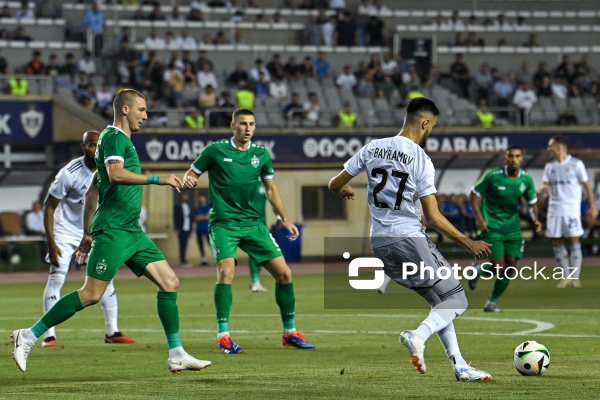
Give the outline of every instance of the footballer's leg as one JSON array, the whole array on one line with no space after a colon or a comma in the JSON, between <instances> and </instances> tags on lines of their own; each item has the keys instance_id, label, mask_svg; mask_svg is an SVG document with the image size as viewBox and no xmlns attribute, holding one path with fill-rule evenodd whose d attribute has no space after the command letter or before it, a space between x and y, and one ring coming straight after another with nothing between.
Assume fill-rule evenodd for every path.
<instances>
[{"instance_id":1,"label":"footballer's leg","mask_svg":"<svg viewBox=\"0 0 600 400\"><path fill-rule=\"evenodd\" d=\"M105 326L106 332L105 339L105 343L124 344L133 344L138 343L133 339L126 336L118 329L118 304L116 291L114 285L114 280L111 280L100 302L105 318Z\"/></svg>"},{"instance_id":2,"label":"footballer's leg","mask_svg":"<svg viewBox=\"0 0 600 400\"><path fill-rule=\"evenodd\" d=\"M389 284L392 280L392 278L391 278L386 274L384 278L384 282L383 283L377 290L378 293L381 294L385 294L386 291Z\"/></svg>"},{"instance_id":3,"label":"footballer's leg","mask_svg":"<svg viewBox=\"0 0 600 400\"><path fill-rule=\"evenodd\" d=\"M261 292L266 292L267 290L261 283L260 278L261 268L260 264L259 266L251 256L248 261L248 264L251 282L250 288L252 292L256 293Z\"/></svg>"}]
</instances>

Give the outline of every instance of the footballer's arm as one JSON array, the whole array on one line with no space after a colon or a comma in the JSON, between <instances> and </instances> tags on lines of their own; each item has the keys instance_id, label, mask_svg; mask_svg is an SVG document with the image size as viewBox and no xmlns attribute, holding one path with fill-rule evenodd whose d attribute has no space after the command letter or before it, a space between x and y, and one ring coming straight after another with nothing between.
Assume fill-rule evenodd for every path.
<instances>
[{"instance_id":1,"label":"footballer's arm","mask_svg":"<svg viewBox=\"0 0 600 400\"><path fill-rule=\"evenodd\" d=\"M434 193L420 198L424 216L429 226L466 248L475 258L483 257L490 254L490 250L489 248L491 245L482 241L474 241L459 231L441 214Z\"/></svg>"},{"instance_id":2,"label":"footballer's arm","mask_svg":"<svg viewBox=\"0 0 600 400\"><path fill-rule=\"evenodd\" d=\"M110 183L114 184L129 185L144 185L152 183L160 185L168 185L174 188L179 189L183 185L180 179L174 175L170 175L160 176L158 182L150 182L149 176L135 173L124 168L123 160L119 158L111 158L105 163L108 176Z\"/></svg>"},{"instance_id":3,"label":"footballer's arm","mask_svg":"<svg viewBox=\"0 0 600 400\"><path fill-rule=\"evenodd\" d=\"M61 255L61 250L57 245L54 238L54 215L55 211L59 204L61 200L55 197L48 193L47 197L44 204L44 224L49 250L49 255L50 261L52 265L58 265L58 260Z\"/></svg>"},{"instance_id":4,"label":"footballer's arm","mask_svg":"<svg viewBox=\"0 0 600 400\"><path fill-rule=\"evenodd\" d=\"M473 212L476 220L477 228L483 231L487 231L487 222L483 216L480 209L481 203L481 198L474 190L470 192L470 197L469 197Z\"/></svg>"},{"instance_id":5,"label":"footballer's arm","mask_svg":"<svg viewBox=\"0 0 600 400\"><path fill-rule=\"evenodd\" d=\"M355 177L351 175L344 169L337 175L330 180L328 186L329 190L335 194L343 199L349 199L354 200L355 196L354 190L349 184L350 180Z\"/></svg>"},{"instance_id":6,"label":"footballer's arm","mask_svg":"<svg viewBox=\"0 0 600 400\"><path fill-rule=\"evenodd\" d=\"M592 189L590 184L588 179L588 181L582 183L584 190L586 194L586 198L588 205L588 212L590 216L590 218L594 221L597 219L598 215L598 211L595 204L595 197Z\"/></svg>"},{"instance_id":7,"label":"footballer's arm","mask_svg":"<svg viewBox=\"0 0 600 400\"><path fill-rule=\"evenodd\" d=\"M188 188L190 189L195 187L197 183L198 178L201 176L201 173L198 173L191 168L185 173L185 174L182 181L183 181L183 186L184 188Z\"/></svg>"}]
</instances>

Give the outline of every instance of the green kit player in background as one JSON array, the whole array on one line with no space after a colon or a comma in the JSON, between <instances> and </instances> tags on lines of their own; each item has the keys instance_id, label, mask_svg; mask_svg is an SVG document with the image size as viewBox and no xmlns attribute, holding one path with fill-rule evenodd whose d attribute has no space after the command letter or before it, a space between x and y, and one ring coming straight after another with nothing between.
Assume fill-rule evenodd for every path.
<instances>
[{"instance_id":1,"label":"green kit player in background","mask_svg":"<svg viewBox=\"0 0 600 400\"><path fill-rule=\"evenodd\" d=\"M269 151L251 141L256 127L254 112L248 109L240 108L233 113L230 125L234 137L215 142L206 147L184 176L183 182L184 188L194 188L200 175L207 171L209 178L209 196L211 200L210 220L210 242L217 266L217 282L214 293L218 327L218 342L222 351L227 354L239 354L242 350L231 338L229 332L229 317L233 299L231 285L233 281L237 262L237 248L240 247L258 265L263 265L276 281L275 298L279 307L284 329L282 339L283 345L310 350L314 349L295 328L295 297L291 271L285 260L279 247L263 222L264 212L261 213L257 204L257 180L261 180L264 187L266 196L290 233L289 239L294 240L300 235L298 229L289 219L279 191L273 180L274 171Z\"/></svg>"},{"instance_id":2,"label":"green kit player in background","mask_svg":"<svg viewBox=\"0 0 600 400\"><path fill-rule=\"evenodd\" d=\"M523 257L524 241L520 225L520 214L518 208L523 196L530 206L530 215L538 233L542 227L538 219L537 198L534 183L530 175L521 168L523 161L523 149L518 146L511 146L507 149L505 159L507 165L490 170L484 174L475 185L470 195L470 199L478 228L481 232L482 239L492 244L490 258L491 266L485 262L478 272L490 274L496 269L497 276L492 293L484 307L485 312L499 312L496 302L507 288L511 280L504 276L504 268L511 266L517 269L517 261ZM477 278L469 282L469 286L474 289L477 282Z\"/></svg>"},{"instance_id":3,"label":"green kit player in background","mask_svg":"<svg viewBox=\"0 0 600 400\"><path fill-rule=\"evenodd\" d=\"M131 89L124 89L118 93L113 102L114 123L103 130L99 138L95 156L97 171L92 177L86 195L83 214L83 238L78 248L77 260L82 260L89 253L85 282L82 288L62 297L30 328L15 330L12 335L14 346L13 357L19 369L24 372L29 354L37 339L50 328L67 320L84 308L98 303L122 264L126 264L137 276L144 275L158 286L157 301L158 314L166 336L169 348L168 369L174 373L180 373L184 370L201 370L211 365L210 361L198 360L187 353L182 346L179 330L179 318L177 300L178 278L158 248L141 229L138 223L142 204L142 185L153 184L170 186L179 190L183 183L176 175L156 176L141 175L142 170L138 155L131 140L132 133L139 131L147 116L146 98L140 93Z\"/></svg>"}]
</instances>

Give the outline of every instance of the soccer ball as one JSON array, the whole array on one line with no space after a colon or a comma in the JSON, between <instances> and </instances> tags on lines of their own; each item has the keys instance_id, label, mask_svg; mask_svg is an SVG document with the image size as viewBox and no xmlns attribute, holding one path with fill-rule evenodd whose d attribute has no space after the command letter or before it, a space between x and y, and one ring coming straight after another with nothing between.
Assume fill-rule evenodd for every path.
<instances>
[{"instance_id":1,"label":"soccer ball","mask_svg":"<svg viewBox=\"0 0 600 400\"><path fill-rule=\"evenodd\" d=\"M10 264L13 265L17 265L21 263L21 256L18 254L12 254L9 260Z\"/></svg>"},{"instance_id":2,"label":"soccer ball","mask_svg":"<svg viewBox=\"0 0 600 400\"><path fill-rule=\"evenodd\" d=\"M536 376L541 375L548 369L550 362L550 354L545 346L535 341L527 341L522 343L515 349L514 356L514 365L516 369L521 375L528 376Z\"/></svg>"}]
</instances>

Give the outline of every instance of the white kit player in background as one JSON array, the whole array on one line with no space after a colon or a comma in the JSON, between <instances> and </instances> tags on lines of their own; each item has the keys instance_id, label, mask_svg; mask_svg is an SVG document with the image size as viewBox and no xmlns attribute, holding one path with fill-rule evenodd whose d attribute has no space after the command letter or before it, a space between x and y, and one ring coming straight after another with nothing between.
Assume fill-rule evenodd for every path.
<instances>
[{"instance_id":1,"label":"white kit player in background","mask_svg":"<svg viewBox=\"0 0 600 400\"><path fill-rule=\"evenodd\" d=\"M452 365L456 379L462 381L491 380L491 375L468 365L462 357L452 321L466 310L468 302L460 282L452 276L445 279L421 277L419 272L410 276L404 276L403 262L421 263L435 269L441 266L451 267L448 262L429 239L421 222L420 206L428 225L465 247L477 259L490 254L489 244L481 241L473 241L455 228L439 211L435 195L437 191L434 185L435 170L431 161L422 148L436 123L439 111L433 101L422 97L411 100L408 105L403 127L398 135L388 138L373 140L344 164L344 169L329 182L329 189L343 199L354 199L354 192L348 182L364 170L368 177L368 202L371 218L370 240L374 256L383 261L385 273L400 285L413 290L430 304L431 310L427 318L414 330L408 330L400 333L400 342L407 347L412 357L411 362L420 373L426 373L424 355L425 343L433 334L437 334Z\"/></svg>"},{"instance_id":2,"label":"white kit player in background","mask_svg":"<svg viewBox=\"0 0 600 400\"><path fill-rule=\"evenodd\" d=\"M96 167L94 156L100 133L93 131L86 131L83 136L83 141L81 145L84 155L73 160L59 171L50 187L45 202L44 221L49 249L47 260L50 264L49 276L44 293L44 312L48 311L61 297L61 292L75 252L83 236L83 212L85 195ZM105 316L106 332L105 343L137 343L132 339L125 336L119 331L117 322L118 312L117 297L112 280L100 302ZM56 347L56 337L55 328L51 327L45 334L42 347Z\"/></svg>"},{"instance_id":3,"label":"white kit player in background","mask_svg":"<svg viewBox=\"0 0 600 400\"><path fill-rule=\"evenodd\" d=\"M543 184L542 193L549 196L546 229L546 236L552 240L554 254L562 269L564 278L558 283L557 288L565 288L569 286L577 288L581 287L580 277L582 262L582 254L580 238L584 233L581 220L582 186L586 193L586 200L589 206L588 212L593 221L597 219L598 213L594 200L594 196L585 167L582 161L568 154L568 140L562 136L556 136L549 140L548 151L554 160L546 164L543 174ZM570 245L570 251L568 253L562 238L568 238Z\"/></svg>"}]
</instances>

